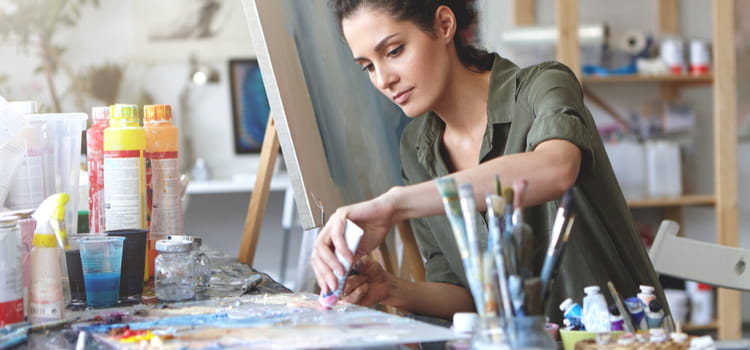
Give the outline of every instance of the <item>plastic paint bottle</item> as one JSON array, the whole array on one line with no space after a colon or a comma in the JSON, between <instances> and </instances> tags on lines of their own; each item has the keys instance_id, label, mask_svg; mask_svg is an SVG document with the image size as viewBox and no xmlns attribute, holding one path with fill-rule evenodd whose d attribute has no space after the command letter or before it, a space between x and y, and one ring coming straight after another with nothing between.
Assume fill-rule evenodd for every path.
<instances>
[{"instance_id":1,"label":"plastic paint bottle","mask_svg":"<svg viewBox=\"0 0 750 350\"><path fill-rule=\"evenodd\" d=\"M663 308L661 304L658 300L652 300L649 306L648 311L646 311L646 317L647 325L649 329L657 328L661 327L664 316L664 312Z\"/></svg>"},{"instance_id":2,"label":"plastic paint bottle","mask_svg":"<svg viewBox=\"0 0 750 350\"><path fill-rule=\"evenodd\" d=\"M86 132L88 170L89 180L89 231L95 233L100 233L105 231L104 194L104 182L103 167L104 159L103 146L104 130L108 127L109 123L110 110L109 107L94 107L91 114L92 120L92 125Z\"/></svg>"},{"instance_id":3,"label":"plastic paint bottle","mask_svg":"<svg viewBox=\"0 0 750 350\"><path fill-rule=\"evenodd\" d=\"M583 329L583 324L581 320L582 313L582 309L580 305L570 298L566 298L559 306L560 311L564 313L563 314L564 319L568 321L570 330L579 330Z\"/></svg>"},{"instance_id":4,"label":"plastic paint bottle","mask_svg":"<svg viewBox=\"0 0 750 350\"><path fill-rule=\"evenodd\" d=\"M624 331L624 319L619 310L615 304L611 304L609 307L609 311L610 317L609 316L610 324L610 331Z\"/></svg>"},{"instance_id":5,"label":"plastic paint bottle","mask_svg":"<svg viewBox=\"0 0 750 350\"><path fill-rule=\"evenodd\" d=\"M609 315L608 307L605 298L600 292L600 287L595 285L584 288L586 295L583 299L583 307L582 320L587 332L609 332L610 328Z\"/></svg>"},{"instance_id":6,"label":"plastic paint bottle","mask_svg":"<svg viewBox=\"0 0 750 350\"><path fill-rule=\"evenodd\" d=\"M0 327L14 323L22 322L24 319L24 306L22 259L22 252L20 238L20 230L16 216L0 216L0 285L4 286L0 290Z\"/></svg>"},{"instance_id":7,"label":"plastic paint bottle","mask_svg":"<svg viewBox=\"0 0 750 350\"><path fill-rule=\"evenodd\" d=\"M645 318L645 313L643 305L640 299L636 297L630 297L625 300L625 304L628 310L631 315L633 322L634 327L638 330L643 330L648 329Z\"/></svg>"},{"instance_id":8,"label":"plastic paint bottle","mask_svg":"<svg viewBox=\"0 0 750 350\"><path fill-rule=\"evenodd\" d=\"M145 133L139 122L138 106L134 105L124 104L111 105L109 126L104 131L104 181L105 203L105 227L107 231L123 229L147 229L146 218L145 169ZM147 267L144 271L144 280L149 279L149 260L147 255Z\"/></svg>"},{"instance_id":9,"label":"plastic paint bottle","mask_svg":"<svg viewBox=\"0 0 750 350\"><path fill-rule=\"evenodd\" d=\"M146 185L149 228L150 232L149 247L149 255L152 261L150 274L153 275L153 260L156 256L154 245L157 240L166 239L170 235L184 235L181 195L180 167L178 155L178 129L172 122L171 106L167 105L146 105L144 109L144 126L146 142Z\"/></svg>"},{"instance_id":10,"label":"plastic paint bottle","mask_svg":"<svg viewBox=\"0 0 750 350\"><path fill-rule=\"evenodd\" d=\"M656 299L656 297L654 294L654 290L655 290L653 286L644 285L639 285L640 291L637 295L637 298L640 299L646 311L648 310L648 307L652 301Z\"/></svg>"},{"instance_id":11,"label":"plastic paint bottle","mask_svg":"<svg viewBox=\"0 0 750 350\"><path fill-rule=\"evenodd\" d=\"M698 283L695 284L694 288L690 289L689 295L690 303L690 323L697 325L704 325L709 323L713 320L714 306L713 288L709 285ZM690 284L695 283L690 280Z\"/></svg>"},{"instance_id":12,"label":"plastic paint bottle","mask_svg":"<svg viewBox=\"0 0 750 350\"><path fill-rule=\"evenodd\" d=\"M31 251L31 276L29 294L29 322L36 323L54 321L63 319L65 300L64 286L69 282L64 280L67 276L65 268L63 250L67 243L64 220L65 214L65 205L69 199L68 195L60 192L45 199L34 214L38 224L33 239L33 247Z\"/></svg>"}]
</instances>

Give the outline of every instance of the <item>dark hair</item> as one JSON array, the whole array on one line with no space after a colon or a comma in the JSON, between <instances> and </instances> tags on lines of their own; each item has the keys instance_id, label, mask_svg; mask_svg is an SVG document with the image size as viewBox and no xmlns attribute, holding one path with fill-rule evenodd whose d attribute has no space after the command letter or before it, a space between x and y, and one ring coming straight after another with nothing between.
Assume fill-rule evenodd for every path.
<instances>
[{"instance_id":1,"label":"dark hair","mask_svg":"<svg viewBox=\"0 0 750 350\"><path fill-rule=\"evenodd\" d=\"M426 32L434 34L434 18L437 8L444 5L450 8L455 14L457 26L454 36L455 47L460 61L466 66L474 70L490 70L494 57L486 51L478 48L468 41L466 34L476 22L477 15L472 0L330 0L340 25L342 20L362 8L368 8L382 10L390 14L398 21L411 21Z\"/></svg>"}]
</instances>

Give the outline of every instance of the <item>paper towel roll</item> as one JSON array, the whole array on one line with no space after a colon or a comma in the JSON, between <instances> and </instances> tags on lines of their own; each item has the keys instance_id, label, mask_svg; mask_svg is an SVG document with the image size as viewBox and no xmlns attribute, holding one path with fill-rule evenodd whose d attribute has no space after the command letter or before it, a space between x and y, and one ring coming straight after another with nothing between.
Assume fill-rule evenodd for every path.
<instances>
[{"instance_id":1,"label":"paper towel roll","mask_svg":"<svg viewBox=\"0 0 750 350\"><path fill-rule=\"evenodd\" d=\"M637 55L643 52L646 48L648 44L648 38L646 34L640 31L636 30L629 30L620 35L616 43L616 48L621 51L633 55Z\"/></svg>"}]
</instances>

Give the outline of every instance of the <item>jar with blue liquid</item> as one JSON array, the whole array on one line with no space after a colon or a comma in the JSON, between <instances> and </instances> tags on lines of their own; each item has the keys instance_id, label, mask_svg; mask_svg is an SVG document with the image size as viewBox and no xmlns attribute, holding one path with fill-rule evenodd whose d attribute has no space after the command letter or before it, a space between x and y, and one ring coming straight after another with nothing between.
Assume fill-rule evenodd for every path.
<instances>
[{"instance_id":1,"label":"jar with blue liquid","mask_svg":"<svg viewBox=\"0 0 750 350\"><path fill-rule=\"evenodd\" d=\"M156 297L161 300L166 301L177 301L190 299L195 296L195 287L194 264L193 257L191 253L193 248L193 242L185 240L158 240L155 246L158 255L155 260L155 279L154 286Z\"/></svg>"}]
</instances>

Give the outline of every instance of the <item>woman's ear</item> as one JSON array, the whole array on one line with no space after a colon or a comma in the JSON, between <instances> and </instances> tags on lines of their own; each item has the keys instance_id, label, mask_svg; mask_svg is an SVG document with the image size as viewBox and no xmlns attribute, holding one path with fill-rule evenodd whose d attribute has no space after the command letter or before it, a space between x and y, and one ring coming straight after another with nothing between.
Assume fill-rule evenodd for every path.
<instances>
[{"instance_id":1,"label":"woman's ear","mask_svg":"<svg viewBox=\"0 0 750 350\"><path fill-rule=\"evenodd\" d=\"M437 8L435 12L435 33L438 38L451 42L453 38L456 31L457 24L455 15L451 9L447 6L443 5Z\"/></svg>"}]
</instances>

